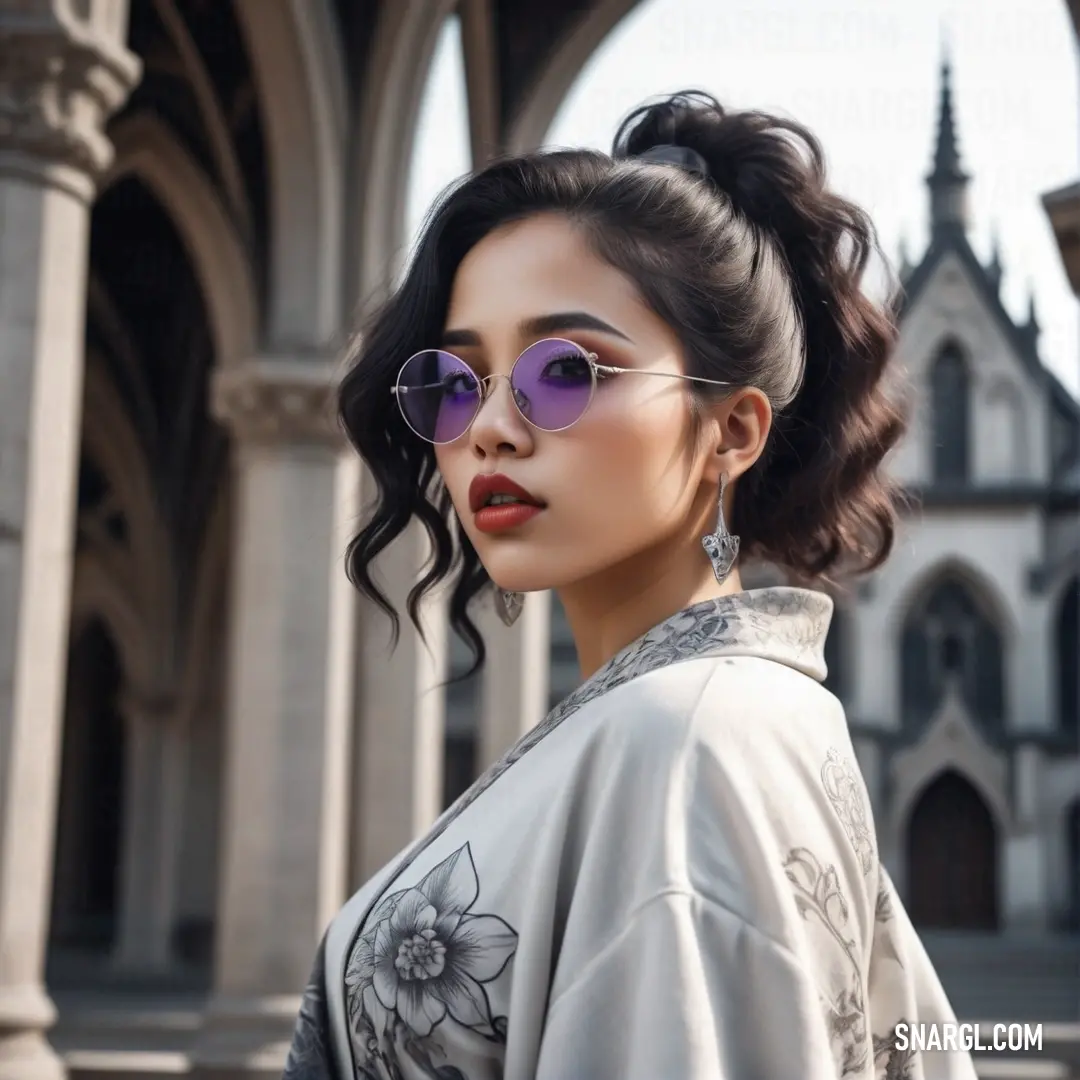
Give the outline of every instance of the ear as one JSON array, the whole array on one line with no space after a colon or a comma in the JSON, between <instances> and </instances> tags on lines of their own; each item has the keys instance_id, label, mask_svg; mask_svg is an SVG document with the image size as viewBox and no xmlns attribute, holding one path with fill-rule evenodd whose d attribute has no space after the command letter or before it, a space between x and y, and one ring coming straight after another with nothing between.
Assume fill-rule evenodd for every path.
<instances>
[{"instance_id":1,"label":"ear","mask_svg":"<svg viewBox=\"0 0 1080 1080\"><path fill-rule=\"evenodd\" d=\"M743 387L708 409L713 422L710 434L711 447L705 473L706 480L719 484L720 476L726 474L728 482L734 481L751 467L763 453L772 423L772 407L767 397L757 388Z\"/></svg>"}]
</instances>

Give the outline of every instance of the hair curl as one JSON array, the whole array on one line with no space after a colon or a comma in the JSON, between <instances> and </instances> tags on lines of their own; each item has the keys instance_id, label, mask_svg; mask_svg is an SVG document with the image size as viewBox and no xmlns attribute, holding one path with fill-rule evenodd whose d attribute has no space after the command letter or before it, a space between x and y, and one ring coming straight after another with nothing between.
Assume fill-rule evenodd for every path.
<instances>
[{"instance_id":1,"label":"hair curl","mask_svg":"<svg viewBox=\"0 0 1080 1080\"><path fill-rule=\"evenodd\" d=\"M439 340L456 269L470 249L495 228L539 213L554 212L570 217L599 256L634 280L647 304L676 331L684 347L688 373L760 389L773 405L774 423L762 457L737 483L732 525L746 554L780 564L802 580L818 579L838 568L864 572L879 566L891 551L901 496L880 470L883 459L905 431L902 412L884 391L884 377L896 335L890 307L874 303L862 290L864 272L878 241L864 211L827 189L824 155L816 137L796 122L757 111L728 111L708 94L689 90L636 110L620 126L611 156L583 149L539 152L497 161L449 190L430 216L403 284L370 320L340 390L340 419L375 480L377 495L371 516L349 547L346 564L352 582L390 616L396 641L400 620L371 575L371 562L417 517L431 539L433 558L409 595L407 608L415 625L424 594L451 577L450 623L474 653L473 673L484 662L484 642L469 616L468 605L491 582L468 538L452 525L454 511L437 471L433 447L412 436L391 400L390 390L403 359ZM634 158L655 145L690 147L708 164L709 176ZM716 392L694 387L698 400Z\"/></svg>"}]
</instances>

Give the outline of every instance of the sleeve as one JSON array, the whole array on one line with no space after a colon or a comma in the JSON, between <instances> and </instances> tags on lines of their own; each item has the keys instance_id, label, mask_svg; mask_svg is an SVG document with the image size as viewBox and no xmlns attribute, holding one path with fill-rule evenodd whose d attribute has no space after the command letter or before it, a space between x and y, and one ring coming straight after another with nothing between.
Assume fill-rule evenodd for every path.
<instances>
[{"instance_id":1,"label":"sleeve","mask_svg":"<svg viewBox=\"0 0 1080 1080\"><path fill-rule=\"evenodd\" d=\"M562 1080L573 1075L594 1080L656 1080L661 1077L700 1080L833 1080L837 1072L817 993L796 956L723 907L693 892L666 891L637 908L622 929L549 1004L535 1080Z\"/></svg>"},{"instance_id":2,"label":"sleeve","mask_svg":"<svg viewBox=\"0 0 1080 1080\"><path fill-rule=\"evenodd\" d=\"M304 993L285 1067L281 1080L338 1080L340 1075L335 1067L326 994L325 963L326 942L325 936L318 949L310 978Z\"/></svg>"}]
</instances>

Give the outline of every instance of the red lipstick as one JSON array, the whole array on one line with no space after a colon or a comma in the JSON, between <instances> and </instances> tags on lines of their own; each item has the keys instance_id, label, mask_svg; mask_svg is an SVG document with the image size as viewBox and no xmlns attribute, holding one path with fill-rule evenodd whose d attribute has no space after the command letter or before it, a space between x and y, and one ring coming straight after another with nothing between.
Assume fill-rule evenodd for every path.
<instances>
[{"instance_id":1,"label":"red lipstick","mask_svg":"<svg viewBox=\"0 0 1080 1080\"><path fill-rule=\"evenodd\" d=\"M521 525L541 512L546 505L525 489L502 474L478 474L471 483L469 490L469 504L477 527L481 532L492 533L504 531Z\"/></svg>"}]
</instances>

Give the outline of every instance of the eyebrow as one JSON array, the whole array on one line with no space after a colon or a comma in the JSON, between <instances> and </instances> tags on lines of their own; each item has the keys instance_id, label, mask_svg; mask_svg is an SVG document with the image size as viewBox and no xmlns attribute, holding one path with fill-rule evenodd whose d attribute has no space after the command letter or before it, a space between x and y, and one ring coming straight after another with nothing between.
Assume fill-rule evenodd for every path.
<instances>
[{"instance_id":1,"label":"eyebrow","mask_svg":"<svg viewBox=\"0 0 1080 1080\"><path fill-rule=\"evenodd\" d=\"M524 336L538 335L577 330L590 330L612 335L632 343L632 339L626 334L598 317L582 311L552 313L527 319L519 323L519 332ZM467 329L454 329L444 332L442 339L442 345L481 345L480 335L476 331Z\"/></svg>"}]
</instances>

